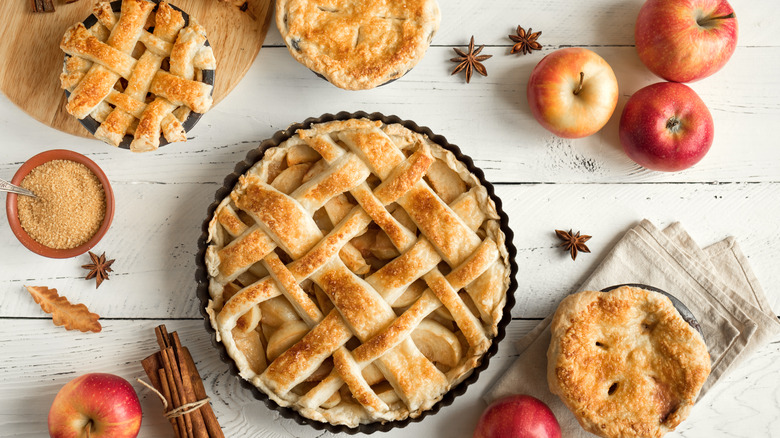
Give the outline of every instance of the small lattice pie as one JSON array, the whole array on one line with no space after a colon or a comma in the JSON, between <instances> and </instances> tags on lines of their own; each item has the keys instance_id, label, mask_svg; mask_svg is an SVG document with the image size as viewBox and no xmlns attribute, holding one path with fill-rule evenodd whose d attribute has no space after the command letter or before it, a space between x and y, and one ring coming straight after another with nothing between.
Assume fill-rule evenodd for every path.
<instances>
[{"instance_id":1,"label":"small lattice pie","mask_svg":"<svg viewBox=\"0 0 780 438\"><path fill-rule=\"evenodd\" d=\"M292 56L302 64L319 74L338 87L351 90L369 89L401 77L422 59L440 23L440 12L436 0L276 0L276 20L277 26Z\"/></svg>"},{"instance_id":2,"label":"small lattice pie","mask_svg":"<svg viewBox=\"0 0 780 438\"><path fill-rule=\"evenodd\" d=\"M205 261L210 275L208 312L218 336L243 376L280 405L292 407L310 419L350 426L415 417L433 406L451 388L470 374L490 345L502 317L509 280L508 256L495 205L480 181L447 150L399 124L387 125L362 118L318 124L302 130L279 146L266 151L263 159L240 178L232 193L219 204L210 223Z\"/></svg>"},{"instance_id":3,"label":"small lattice pie","mask_svg":"<svg viewBox=\"0 0 780 438\"><path fill-rule=\"evenodd\" d=\"M129 149L139 152L155 150L159 147L161 131L168 142L186 141L186 133L182 123L192 112L205 113L212 104L212 86L202 82L203 70L214 70L216 62L211 47L206 45L206 31L192 16L188 19L164 1L158 4L145 0L123 0L119 15L114 12L109 1L100 1L94 6L93 13L98 22L87 30L83 23L78 23L67 30L60 44L61 49L68 55L60 78L62 88L71 92L65 109L79 120L91 115L100 124L94 135L99 139L117 147L128 133L134 136Z\"/></svg>"},{"instance_id":4,"label":"small lattice pie","mask_svg":"<svg viewBox=\"0 0 780 438\"><path fill-rule=\"evenodd\" d=\"M668 298L662 294L634 287L624 286L609 292L587 291L571 295L561 302L551 322L552 339L548 352L548 383L551 391L558 396L574 414L584 429L601 437L660 437L673 430L687 417L710 371L710 358L702 336L682 318Z\"/></svg>"}]
</instances>

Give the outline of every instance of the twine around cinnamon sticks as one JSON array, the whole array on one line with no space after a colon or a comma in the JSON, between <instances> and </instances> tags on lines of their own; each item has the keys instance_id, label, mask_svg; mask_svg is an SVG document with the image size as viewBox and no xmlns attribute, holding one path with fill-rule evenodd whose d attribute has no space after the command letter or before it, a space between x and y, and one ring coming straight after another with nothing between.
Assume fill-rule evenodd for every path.
<instances>
[{"instance_id":1,"label":"twine around cinnamon sticks","mask_svg":"<svg viewBox=\"0 0 780 438\"><path fill-rule=\"evenodd\" d=\"M182 346L176 332L168 333L164 324L155 328L155 333L161 351L154 354L142 360L141 364L153 386L164 398L164 408L177 438L224 438L221 428L209 403L202 380L197 370L188 349Z\"/></svg>"}]
</instances>

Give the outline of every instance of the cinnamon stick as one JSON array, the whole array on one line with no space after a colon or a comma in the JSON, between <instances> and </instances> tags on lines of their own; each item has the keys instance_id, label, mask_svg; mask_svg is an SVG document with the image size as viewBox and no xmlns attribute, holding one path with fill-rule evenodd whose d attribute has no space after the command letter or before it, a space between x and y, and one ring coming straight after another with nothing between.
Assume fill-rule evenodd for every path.
<instances>
[{"instance_id":1,"label":"cinnamon stick","mask_svg":"<svg viewBox=\"0 0 780 438\"><path fill-rule=\"evenodd\" d=\"M168 381L168 385L171 393L172 404L171 409L179 408L182 404L180 396L180 392L178 387L181 383L175 381L181 377L177 376L173 369L170 359L167 354L170 350L166 348L165 350L162 350L160 354L162 359L163 368L166 377ZM179 425L181 436L185 437L192 438L192 425L187 416L179 416L176 418Z\"/></svg>"},{"instance_id":2,"label":"cinnamon stick","mask_svg":"<svg viewBox=\"0 0 780 438\"><path fill-rule=\"evenodd\" d=\"M52 0L30 0L33 12L54 12L55 10Z\"/></svg>"},{"instance_id":3,"label":"cinnamon stick","mask_svg":"<svg viewBox=\"0 0 780 438\"><path fill-rule=\"evenodd\" d=\"M173 404L170 390L164 369L160 368L162 369L158 369L158 380L161 384L160 389L161 392L168 402L168 406L166 412L170 411ZM176 437L179 438L181 437L181 430L179 426L179 418L170 418L169 420L171 423Z\"/></svg>"},{"instance_id":4,"label":"cinnamon stick","mask_svg":"<svg viewBox=\"0 0 780 438\"><path fill-rule=\"evenodd\" d=\"M155 333L157 340L159 346L161 351L168 347L169 347L169 342L167 329L164 325L160 325L155 328Z\"/></svg>"},{"instance_id":5,"label":"cinnamon stick","mask_svg":"<svg viewBox=\"0 0 780 438\"><path fill-rule=\"evenodd\" d=\"M141 364L151 383L153 387L159 390L161 387L161 383L160 379L158 375L158 371L162 366L159 359L159 355L155 353L142 360Z\"/></svg>"},{"instance_id":6,"label":"cinnamon stick","mask_svg":"<svg viewBox=\"0 0 780 438\"><path fill-rule=\"evenodd\" d=\"M183 392L183 404L196 402L199 400L194 393L189 368L186 363L182 360L182 347L177 333L173 331L169 336L173 350L175 354L176 360L181 376ZM198 409L184 415L190 416L193 426L193 433L195 438L209 438L204 422L201 410Z\"/></svg>"},{"instance_id":7,"label":"cinnamon stick","mask_svg":"<svg viewBox=\"0 0 780 438\"><path fill-rule=\"evenodd\" d=\"M184 347L182 353L183 360L191 372L190 375L193 385L193 389L198 400L202 400L208 397L201 377L195 365L195 363L187 347ZM210 403L206 403L201 409L203 416L210 438L225 438L215 414L214 413Z\"/></svg>"}]
</instances>

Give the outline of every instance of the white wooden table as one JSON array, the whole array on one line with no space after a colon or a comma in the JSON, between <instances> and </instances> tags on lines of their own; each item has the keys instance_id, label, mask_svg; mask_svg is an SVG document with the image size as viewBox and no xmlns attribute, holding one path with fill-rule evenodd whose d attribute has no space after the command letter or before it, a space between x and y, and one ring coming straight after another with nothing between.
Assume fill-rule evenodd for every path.
<instances>
[{"instance_id":1,"label":"white wooden table","mask_svg":"<svg viewBox=\"0 0 780 438\"><path fill-rule=\"evenodd\" d=\"M332 87L292 59L273 25L256 62L234 92L204 117L185 142L140 155L55 131L33 120L0 96L0 177L10 179L20 164L33 155L52 148L72 149L90 157L102 167L112 182L117 208L112 228L95 249L116 259L112 276L97 290L83 278L87 255L67 260L45 259L22 248L3 221L0 229L0 436L45 437L47 412L58 389L70 379L88 372L110 372L131 380L144 375L139 361L155 350L153 327L164 322L192 351L226 436L313 437L324 434L280 417L242 388L212 347L199 311L194 282L196 242L208 207L223 179L253 146L289 124L329 112L365 110L393 114L429 127L457 145L481 167L502 199L516 237L519 288L508 335L485 374L454 403L437 414L385 436L469 436L484 406L479 396L514 358L514 344L584 279L628 227L645 217L662 226L680 220L701 245L732 235L737 238L762 283L776 312L780 312L780 134L780 44L778 40L780 3L775 0L733 0L740 26L739 48L723 70L693 85L715 117L715 144L703 161L687 171L667 175L642 169L624 155L618 141L618 119L625 102L637 89L659 80L642 65L633 46L634 22L643 0L543 0L475 2L468 0L441 0L442 26L424 60L401 80L371 91L349 92ZM525 88L529 73L544 54L564 46L586 46L603 56L615 69L621 92L615 115L601 133L575 141L557 138L536 124L526 103ZM780 434L780 338L757 353L710 392L673 436L700 437L725 436L762 437ZM100 334L71 332L53 325L22 285L46 285L100 314L104 329ZM486 44L488 78L475 75L467 86L463 76L450 76L452 47L466 45L472 33L478 44ZM554 228L572 228L594 236L589 245L592 251L573 262L555 245ZM158 400L135 382L145 410L141 436L171 436ZM542 31L543 51L524 56L509 55L509 35L518 24Z\"/></svg>"}]
</instances>

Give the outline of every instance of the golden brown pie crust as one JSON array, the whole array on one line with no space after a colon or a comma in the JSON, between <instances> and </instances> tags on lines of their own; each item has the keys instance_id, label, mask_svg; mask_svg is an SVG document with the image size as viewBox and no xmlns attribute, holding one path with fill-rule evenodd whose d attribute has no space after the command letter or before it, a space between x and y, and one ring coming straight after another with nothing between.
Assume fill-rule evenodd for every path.
<instances>
[{"instance_id":1,"label":"golden brown pie crust","mask_svg":"<svg viewBox=\"0 0 780 438\"><path fill-rule=\"evenodd\" d=\"M80 22L67 29L59 46L68 55L60 79L62 88L71 92L65 109L80 120L90 116L100 124L94 133L95 137L117 147L127 134L134 135L129 149L138 152L155 150L159 147L161 134L169 142L187 140L183 122L191 112L204 113L212 106L212 86L201 82L202 70L214 70L216 63L211 47L206 45L206 31L193 17L186 23L183 14L165 2L156 3L145 0L123 0L120 13L115 14L109 1L98 1L92 11L98 22L88 29Z\"/></svg>"},{"instance_id":2,"label":"golden brown pie crust","mask_svg":"<svg viewBox=\"0 0 780 438\"><path fill-rule=\"evenodd\" d=\"M588 291L573 294L563 300L556 311L551 324L552 340L548 350L548 383L551 391L558 396L575 415L584 429L601 437L660 437L672 430L687 417L710 371L710 358L702 336L684 321L665 295L634 287L624 286L610 292Z\"/></svg>"},{"instance_id":3,"label":"golden brown pie crust","mask_svg":"<svg viewBox=\"0 0 780 438\"><path fill-rule=\"evenodd\" d=\"M348 426L413 418L432 407L443 395L473 372L497 334L509 283L509 258L495 205L482 184L451 152L409 129L360 118L316 124L266 152L264 158L242 176L230 195L220 203L209 225L209 245L204 256L210 277L208 314L220 340L242 375L281 406L289 406L310 419ZM456 180L445 194L431 188Z\"/></svg>"},{"instance_id":4,"label":"golden brown pie crust","mask_svg":"<svg viewBox=\"0 0 780 438\"><path fill-rule=\"evenodd\" d=\"M370 89L402 76L422 59L439 25L440 13L436 0L383 0L367 1L345 0L276 0L276 20L277 26L290 52L294 58L338 87L351 90Z\"/></svg>"}]
</instances>

